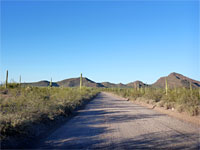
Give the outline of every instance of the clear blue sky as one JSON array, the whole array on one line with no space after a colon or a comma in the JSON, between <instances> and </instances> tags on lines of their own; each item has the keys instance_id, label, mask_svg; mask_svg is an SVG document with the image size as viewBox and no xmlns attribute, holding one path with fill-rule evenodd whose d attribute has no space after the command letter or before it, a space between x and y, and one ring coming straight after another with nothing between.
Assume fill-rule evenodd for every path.
<instances>
[{"instance_id":1,"label":"clear blue sky","mask_svg":"<svg viewBox=\"0 0 200 150\"><path fill-rule=\"evenodd\" d=\"M172 72L177 72L200 81L199 23L199 1L156 1L73 1L31 1L27 2L23 1L9 1L3 0L1 3L1 55L0 64L1 72L0 81L5 81L5 73L8 68L9 72L9 79L19 80L19 76L22 75L22 82L45 80L50 80L51 76L55 81L73 77L78 77L80 73L97 82L108 81L116 83L127 83L136 80L141 80L146 83L153 83L161 76L165 76Z\"/></svg>"}]
</instances>

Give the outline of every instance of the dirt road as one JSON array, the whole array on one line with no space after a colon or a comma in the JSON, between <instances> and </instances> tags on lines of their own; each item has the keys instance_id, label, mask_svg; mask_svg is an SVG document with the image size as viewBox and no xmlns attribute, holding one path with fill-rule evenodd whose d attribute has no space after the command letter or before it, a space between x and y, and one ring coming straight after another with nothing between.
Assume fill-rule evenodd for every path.
<instances>
[{"instance_id":1,"label":"dirt road","mask_svg":"<svg viewBox=\"0 0 200 150\"><path fill-rule=\"evenodd\" d=\"M200 135L199 137L200 131L198 127L188 123L180 121L176 119L147 108L137 105L106 93L100 93L99 96L92 101L82 110L80 110L79 114L71 119L45 139L39 144L39 148L56 149L125 149L191 149L200 149L199 145Z\"/></svg>"}]
</instances>

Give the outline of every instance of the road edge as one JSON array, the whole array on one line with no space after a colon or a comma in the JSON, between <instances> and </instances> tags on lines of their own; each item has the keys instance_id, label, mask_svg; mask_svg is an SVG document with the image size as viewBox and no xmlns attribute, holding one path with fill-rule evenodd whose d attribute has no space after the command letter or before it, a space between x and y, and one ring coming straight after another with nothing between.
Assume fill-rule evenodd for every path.
<instances>
[{"instance_id":1,"label":"road edge","mask_svg":"<svg viewBox=\"0 0 200 150\"><path fill-rule=\"evenodd\" d=\"M73 110L66 116L61 115L57 117L54 121L50 121L43 123L39 123L34 125L34 130L41 129L43 130L36 136L32 137L26 136L28 137L19 137L21 136L16 137L12 137L3 141L0 140L0 149L36 149L36 147L39 141L40 140L44 138L48 135L55 131L57 128L62 126L63 125L72 118L78 114L80 110L84 109L88 103L95 99L99 94L100 92L97 93L97 94L88 99L83 99L81 104L78 106Z\"/></svg>"},{"instance_id":2,"label":"road edge","mask_svg":"<svg viewBox=\"0 0 200 150\"><path fill-rule=\"evenodd\" d=\"M170 109L166 109L162 107L160 107L154 104L148 104L144 102L140 101L137 99L135 100L122 97L113 93L108 92L104 92L110 94L115 97L119 98L123 100L129 101L135 104L151 109L156 111L160 113L162 113L175 118L177 119L185 122L190 123L198 127L200 127L200 116L191 116L183 112L182 113L178 112L175 110Z\"/></svg>"}]
</instances>

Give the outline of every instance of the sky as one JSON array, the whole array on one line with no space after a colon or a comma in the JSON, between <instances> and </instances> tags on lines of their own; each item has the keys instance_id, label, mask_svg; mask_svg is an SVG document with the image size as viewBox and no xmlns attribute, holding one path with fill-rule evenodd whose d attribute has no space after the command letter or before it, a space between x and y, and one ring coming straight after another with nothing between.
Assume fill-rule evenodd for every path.
<instances>
[{"instance_id":1,"label":"sky","mask_svg":"<svg viewBox=\"0 0 200 150\"><path fill-rule=\"evenodd\" d=\"M9 81L14 81L18 82L20 74L22 78L22 82L28 82L53 79L54 82L68 78L77 77L82 73L86 77L97 82L109 81L115 83L128 83L136 80L140 80L150 84L156 81L159 77L167 75L172 72L180 73L196 80L200 80L199 11L199 0L160 1L156 0L152 1L145 0L141 1L133 0L126 1L114 0L75 1L65 0L56 1L52 0L45 0L41 1L37 0L24 1L12 0L1 0L1 24L0 75L0 82L5 82L6 70L9 70Z\"/></svg>"}]
</instances>

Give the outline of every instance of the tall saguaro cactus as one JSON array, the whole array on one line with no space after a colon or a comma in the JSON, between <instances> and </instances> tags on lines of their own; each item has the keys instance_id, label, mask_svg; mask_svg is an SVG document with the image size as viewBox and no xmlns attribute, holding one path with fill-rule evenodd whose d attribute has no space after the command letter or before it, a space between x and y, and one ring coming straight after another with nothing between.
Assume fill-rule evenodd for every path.
<instances>
[{"instance_id":1,"label":"tall saguaro cactus","mask_svg":"<svg viewBox=\"0 0 200 150\"><path fill-rule=\"evenodd\" d=\"M8 86L8 69L6 72L6 79L5 88L9 87Z\"/></svg>"},{"instance_id":2,"label":"tall saguaro cactus","mask_svg":"<svg viewBox=\"0 0 200 150\"><path fill-rule=\"evenodd\" d=\"M192 96L192 84L190 80L190 92Z\"/></svg>"},{"instance_id":3,"label":"tall saguaro cactus","mask_svg":"<svg viewBox=\"0 0 200 150\"><path fill-rule=\"evenodd\" d=\"M200 96L200 86L199 88L199 98Z\"/></svg>"},{"instance_id":4,"label":"tall saguaro cactus","mask_svg":"<svg viewBox=\"0 0 200 150\"><path fill-rule=\"evenodd\" d=\"M20 74L19 80L19 84L21 87L21 76Z\"/></svg>"},{"instance_id":5,"label":"tall saguaro cactus","mask_svg":"<svg viewBox=\"0 0 200 150\"><path fill-rule=\"evenodd\" d=\"M190 91L192 91L192 85L190 80Z\"/></svg>"},{"instance_id":6,"label":"tall saguaro cactus","mask_svg":"<svg viewBox=\"0 0 200 150\"><path fill-rule=\"evenodd\" d=\"M81 72L80 79L80 90L82 87L82 74Z\"/></svg>"},{"instance_id":7,"label":"tall saguaro cactus","mask_svg":"<svg viewBox=\"0 0 200 150\"><path fill-rule=\"evenodd\" d=\"M49 85L49 87L52 87L52 77Z\"/></svg>"},{"instance_id":8,"label":"tall saguaro cactus","mask_svg":"<svg viewBox=\"0 0 200 150\"><path fill-rule=\"evenodd\" d=\"M137 83L135 81L134 86L134 87L137 92Z\"/></svg>"},{"instance_id":9,"label":"tall saguaro cactus","mask_svg":"<svg viewBox=\"0 0 200 150\"><path fill-rule=\"evenodd\" d=\"M165 78L165 84L166 96L168 93L168 87L167 78Z\"/></svg>"},{"instance_id":10,"label":"tall saguaro cactus","mask_svg":"<svg viewBox=\"0 0 200 150\"><path fill-rule=\"evenodd\" d=\"M174 85L175 92L177 95L177 90L176 85Z\"/></svg>"}]
</instances>

